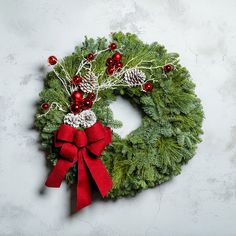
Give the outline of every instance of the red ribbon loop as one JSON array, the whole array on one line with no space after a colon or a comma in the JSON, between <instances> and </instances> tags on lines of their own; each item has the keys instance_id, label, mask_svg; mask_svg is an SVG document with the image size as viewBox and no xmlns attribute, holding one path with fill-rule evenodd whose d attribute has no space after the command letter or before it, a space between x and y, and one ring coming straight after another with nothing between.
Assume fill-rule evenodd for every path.
<instances>
[{"instance_id":1,"label":"red ribbon loop","mask_svg":"<svg viewBox=\"0 0 236 236\"><path fill-rule=\"evenodd\" d=\"M93 126L84 130L78 130L68 125L63 124L59 127L58 131L54 133L54 141L55 147L59 147L62 158L58 160L56 165L48 177L45 185L49 187L60 187L62 181L69 168L77 162L78 168L77 199L77 211L91 203L91 189L89 181L89 171L103 197L109 192L112 186L112 181L104 165L101 160L96 157L100 156L104 149L112 140L112 136L111 129L103 126L100 122L96 122Z\"/></svg>"}]
</instances>

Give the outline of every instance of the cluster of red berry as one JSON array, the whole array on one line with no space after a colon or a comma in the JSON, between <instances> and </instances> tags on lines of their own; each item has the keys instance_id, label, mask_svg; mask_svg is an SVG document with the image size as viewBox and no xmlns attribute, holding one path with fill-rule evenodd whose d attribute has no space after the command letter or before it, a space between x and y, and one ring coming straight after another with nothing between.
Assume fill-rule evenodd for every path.
<instances>
[{"instance_id":1,"label":"cluster of red berry","mask_svg":"<svg viewBox=\"0 0 236 236\"><path fill-rule=\"evenodd\" d=\"M76 91L72 93L71 97L72 99L72 103L70 107L70 111L75 114L79 113L83 110L86 110L91 108L93 104L94 99L95 101L96 96L93 92L88 94L84 99L83 97L83 93L80 91Z\"/></svg>"},{"instance_id":2,"label":"cluster of red berry","mask_svg":"<svg viewBox=\"0 0 236 236\"><path fill-rule=\"evenodd\" d=\"M120 71L123 66L122 61L121 63L122 55L122 54L118 52L115 52L112 57L107 58L106 63L107 68L106 71L108 75L112 75L115 71Z\"/></svg>"},{"instance_id":3,"label":"cluster of red berry","mask_svg":"<svg viewBox=\"0 0 236 236\"><path fill-rule=\"evenodd\" d=\"M84 99L83 97L83 93L80 91L76 91L71 94L72 102L72 103L70 107L70 111L75 114L79 113L83 110L86 110L91 108L93 104L94 99L95 101L96 95L93 93L89 93ZM47 103L43 103L41 106L42 109L47 110L49 109L50 105Z\"/></svg>"}]
</instances>

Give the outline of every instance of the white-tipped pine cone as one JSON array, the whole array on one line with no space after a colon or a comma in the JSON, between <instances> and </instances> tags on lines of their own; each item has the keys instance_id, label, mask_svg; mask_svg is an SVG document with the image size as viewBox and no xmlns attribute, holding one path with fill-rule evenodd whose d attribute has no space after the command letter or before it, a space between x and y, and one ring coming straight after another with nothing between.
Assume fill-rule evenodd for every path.
<instances>
[{"instance_id":1,"label":"white-tipped pine cone","mask_svg":"<svg viewBox=\"0 0 236 236\"><path fill-rule=\"evenodd\" d=\"M96 116L94 112L90 110L85 110L78 114L68 113L64 118L64 123L69 125L75 128L81 127L85 128L89 128L90 127L96 123Z\"/></svg>"},{"instance_id":2,"label":"white-tipped pine cone","mask_svg":"<svg viewBox=\"0 0 236 236\"><path fill-rule=\"evenodd\" d=\"M64 119L64 123L69 125L75 128L78 128L80 125L80 119L79 114L67 113L69 114L65 115Z\"/></svg>"},{"instance_id":3,"label":"white-tipped pine cone","mask_svg":"<svg viewBox=\"0 0 236 236\"><path fill-rule=\"evenodd\" d=\"M96 88L98 84L97 80L97 76L93 73L89 73L85 75L83 79L79 85L81 90L85 93L89 93L93 92Z\"/></svg>"},{"instance_id":4,"label":"white-tipped pine cone","mask_svg":"<svg viewBox=\"0 0 236 236\"><path fill-rule=\"evenodd\" d=\"M96 122L96 116L94 112L90 110L86 110L82 111L79 115L80 123L83 128L88 128L95 124Z\"/></svg>"},{"instance_id":5,"label":"white-tipped pine cone","mask_svg":"<svg viewBox=\"0 0 236 236\"><path fill-rule=\"evenodd\" d=\"M136 68L130 68L132 69L127 69L127 70L124 75L123 80L127 83L132 86L142 85L145 81L146 79L146 75L140 70Z\"/></svg>"}]
</instances>

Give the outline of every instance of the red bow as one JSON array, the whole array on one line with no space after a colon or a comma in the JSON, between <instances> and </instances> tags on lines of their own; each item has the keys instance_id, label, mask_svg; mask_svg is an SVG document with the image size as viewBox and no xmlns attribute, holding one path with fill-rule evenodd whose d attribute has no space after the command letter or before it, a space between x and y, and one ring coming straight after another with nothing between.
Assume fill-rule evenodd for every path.
<instances>
[{"instance_id":1,"label":"red bow","mask_svg":"<svg viewBox=\"0 0 236 236\"><path fill-rule=\"evenodd\" d=\"M106 146L111 142L112 138L111 129L103 126L100 122L96 122L93 126L84 130L78 130L66 124L62 124L56 132L54 137L55 147L60 147L60 155L64 158L58 160L54 168L48 177L45 185L48 187L60 187L65 175L71 166L72 167L77 161L78 171L77 196L77 211L91 203L91 188L89 182L89 171L103 197L108 193L112 186L112 181L104 165L101 160L96 157L100 156Z\"/></svg>"}]
</instances>

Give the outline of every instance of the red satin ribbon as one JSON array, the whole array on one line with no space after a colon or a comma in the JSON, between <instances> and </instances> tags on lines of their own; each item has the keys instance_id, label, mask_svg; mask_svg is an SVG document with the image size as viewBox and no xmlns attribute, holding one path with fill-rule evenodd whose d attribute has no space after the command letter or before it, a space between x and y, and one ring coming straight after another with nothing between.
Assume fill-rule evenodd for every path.
<instances>
[{"instance_id":1,"label":"red satin ribbon","mask_svg":"<svg viewBox=\"0 0 236 236\"><path fill-rule=\"evenodd\" d=\"M87 206L91 203L91 189L89 181L89 171L103 197L108 193L112 186L112 181L102 161L98 158L101 154L106 146L112 141L111 129L103 126L100 122L96 122L93 126L84 130L78 130L63 123L55 133L54 138L55 147L59 147L62 158L57 161L56 165L48 177L45 185L48 187L60 187L65 175L71 166L72 167L77 161L78 171L77 194L77 210Z\"/></svg>"}]
</instances>

